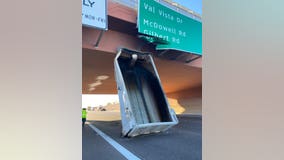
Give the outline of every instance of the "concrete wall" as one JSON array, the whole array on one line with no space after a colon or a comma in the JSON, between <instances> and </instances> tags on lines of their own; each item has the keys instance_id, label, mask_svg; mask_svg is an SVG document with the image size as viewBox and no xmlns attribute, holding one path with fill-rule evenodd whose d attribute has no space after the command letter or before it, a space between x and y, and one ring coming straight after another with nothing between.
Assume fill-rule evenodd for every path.
<instances>
[{"instance_id":1,"label":"concrete wall","mask_svg":"<svg viewBox=\"0 0 284 160\"><path fill-rule=\"evenodd\" d=\"M201 115L202 113L202 88L201 86L193 89L184 90L177 92L167 94L168 99L170 106L174 109L177 114L182 114L180 113L187 114L196 114Z\"/></svg>"},{"instance_id":2,"label":"concrete wall","mask_svg":"<svg viewBox=\"0 0 284 160\"><path fill-rule=\"evenodd\" d=\"M112 121L121 120L120 113L119 111L88 111L87 114L87 120L91 120L92 122L92 120L101 121Z\"/></svg>"}]
</instances>

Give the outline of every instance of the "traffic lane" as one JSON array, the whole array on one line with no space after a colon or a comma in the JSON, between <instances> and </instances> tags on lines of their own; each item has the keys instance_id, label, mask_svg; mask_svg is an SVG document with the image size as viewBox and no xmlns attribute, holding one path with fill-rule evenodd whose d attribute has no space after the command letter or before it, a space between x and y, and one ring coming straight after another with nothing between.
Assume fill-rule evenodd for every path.
<instances>
[{"instance_id":1,"label":"traffic lane","mask_svg":"<svg viewBox=\"0 0 284 160\"><path fill-rule=\"evenodd\" d=\"M194 117L178 115L179 124L164 132L156 134L144 135L139 136L132 138L125 138L121 137L121 121L116 121L106 122L100 121L92 122L95 126L101 130L138 157L142 159L149 160L153 159L158 160L165 160L163 159L172 160L181 159L192 160L202 160L202 119L199 117Z\"/></svg>"},{"instance_id":2,"label":"traffic lane","mask_svg":"<svg viewBox=\"0 0 284 160\"><path fill-rule=\"evenodd\" d=\"M120 160L126 160L118 151L109 144L99 135L87 125L86 124L84 128L82 128L82 159L85 160L96 160L94 159L101 160L115 160L113 159Z\"/></svg>"}]
</instances>

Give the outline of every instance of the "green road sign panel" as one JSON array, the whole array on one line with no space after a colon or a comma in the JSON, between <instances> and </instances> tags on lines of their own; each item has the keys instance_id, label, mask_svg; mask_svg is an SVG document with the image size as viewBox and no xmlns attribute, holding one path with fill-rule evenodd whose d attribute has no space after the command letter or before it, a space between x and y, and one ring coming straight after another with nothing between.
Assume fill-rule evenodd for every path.
<instances>
[{"instance_id":1,"label":"green road sign panel","mask_svg":"<svg viewBox=\"0 0 284 160\"><path fill-rule=\"evenodd\" d=\"M154 0L140 0L139 3L138 20L137 25L138 23L138 32L144 35L148 35L151 37L156 37L169 43L165 43L157 44L156 48L157 50L170 49L178 50L196 54L202 55L202 23L199 21L179 13L159 3Z\"/></svg>"}]
</instances>

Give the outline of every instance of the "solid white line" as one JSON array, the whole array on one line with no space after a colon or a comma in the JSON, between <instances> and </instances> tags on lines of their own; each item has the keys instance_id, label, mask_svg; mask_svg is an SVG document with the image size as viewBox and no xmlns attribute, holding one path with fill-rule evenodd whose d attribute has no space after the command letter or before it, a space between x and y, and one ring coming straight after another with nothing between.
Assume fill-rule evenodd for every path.
<instances>
[{"instance_id":1,"label":"solid white line","mask_svg":"<svg viewBox=\"0 0 284 160\"><path fill-rule=\"evenodd\" d=\"M89 126L103 138L110 144L118 151L126 158L129 160L142 160L136 156L125 148L111 138L107 135L101 131L93 125L88 123Z\"/></svg>"}]
</instances>

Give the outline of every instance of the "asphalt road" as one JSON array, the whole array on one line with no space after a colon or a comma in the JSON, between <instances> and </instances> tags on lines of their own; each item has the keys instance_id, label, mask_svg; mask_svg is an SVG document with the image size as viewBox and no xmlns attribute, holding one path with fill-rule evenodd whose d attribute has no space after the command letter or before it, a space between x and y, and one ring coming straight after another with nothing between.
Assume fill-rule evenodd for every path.
<instances>
[{"instance_id":1,"label":"asphalt road","mask_svg":"<svg viewBox=\"0 0 284 160\"><path fill-rule=\"evenodd\" d=\"M126 138L120 137L121 127L120 121L95 121L89 122L92 124L110 137L135 155L141 159L146 160L202 160L202 117L194 117L186 115L178 115L179 124L164 132L156 134L144 135L139 136L132 138ZM109 144L99 135L87 125L82 129L83 151L83 160L122 160L126 159L123 155L118 152L114 147Z\"/></svg>"}]
</instances>

